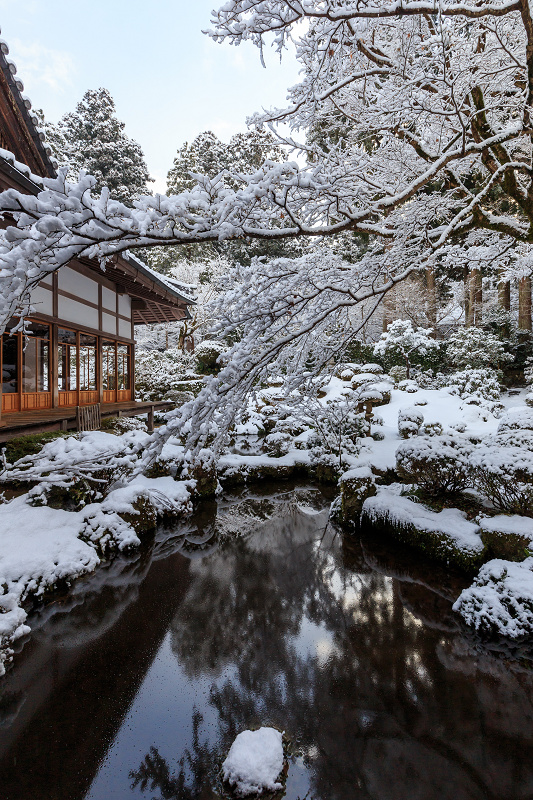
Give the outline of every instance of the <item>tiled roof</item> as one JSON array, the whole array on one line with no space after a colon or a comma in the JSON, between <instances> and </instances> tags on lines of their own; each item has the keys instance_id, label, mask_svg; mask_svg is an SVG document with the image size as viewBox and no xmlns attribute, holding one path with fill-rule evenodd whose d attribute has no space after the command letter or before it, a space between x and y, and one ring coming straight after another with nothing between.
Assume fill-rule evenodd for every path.
<instances>
[{"instance_id":1,"label":"tiled roof","mask_svg":"<svg viewBox=\"0 0 533 800\"><path fill-rule=\"evenodd\" d=\"M38 119L35 114L31 113L32 104L29 98L23 94L24 86L20 78L16 77L17 68L14 62L8 57L9 47L4 40L0 38L0 67L8 83L9 87L29 132L34 143L46 167L50 177L54 177L56 173L57 163L52 157L52 152L50 146L46 144L46 138L44 132L38 126Z\"/></svg>"}]
</instances>

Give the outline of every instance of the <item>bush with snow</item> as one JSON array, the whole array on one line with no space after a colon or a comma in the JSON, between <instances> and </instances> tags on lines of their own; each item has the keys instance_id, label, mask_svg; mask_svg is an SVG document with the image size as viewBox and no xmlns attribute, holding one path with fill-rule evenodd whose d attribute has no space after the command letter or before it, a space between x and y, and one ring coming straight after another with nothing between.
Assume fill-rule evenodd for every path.
<instances>
[{"instance_id":1,"label":"bush with snow","mask_svg":"<svg viewBox=\"0 0 533 800\"><path fill-rule=\"evenodd\" d=\"M524 379L527 385L533 385L533 356L526 359L524 370Z\"/></svg>"},{"instance_id":2,"label":"bush with snow","mask_svg":"<svg viewBox=\"0 0 533 800\"><path fill-rule=\"evenodd\" d=\"M310 402L303 408L303 413L309 420L314 432L314 437L310 438L309 442L316 458L326 453L333 457L340 467L344 454L356 455L359 451L359 439L368 435L370 426L364 415L358 411L360 399L355 392L347 397L340 398L324 404L317 402Z\"/></svg>"},{"instance_id":3,"label":"bush with snow","mask_svg":"<svg viewBox=\"0 0 533 800\"><path fill-rule=\"evenodd\" d=\"M533 437L533 411L526 407L519 407L508 411L500 419L497 430L497 434L499 435L513 431L530 431Z\"/></svg>"},{"instance_id":4,"label":"bush with snow","mask_svg":"<svg viewBox=\"0 0 533 800\"><path fill-rule=\"evenodd\" d=\"M437 353L440 348L438 343L430 337L431 329L414 329L411 322L406 320L396 320L389 325L388 330L382 334L380 339L374 347L374 354L389 362L394 361L405 366L407 379L410 379L410 370L413 364L421 363L427 357Z\"/></svg>"},{"instance_id":5,"label":"bush with snow","mask_svg":"<svg viewBox=\"0 0 533 800\"><path fill-rule=\"evenodd\" d=\"M482 566L472 585L463 591L453 606L453 610L459 613L467 625L472 627L485 638L492 638L496 636L503 636L512 640L521 640L531 637L533 630L533 556L519 563L499 559L495 559Z\"/></svg>"},{"instance_id":6,"label":"bush with snow","mask_svg":"<svg viewBox=\"0 0 533 800\"><path fill-rule=\"evenodd\" d=\"M177 346L161 352L156 350L136 350L135 367L136 389L140 398L144 400L162 400L168 392L182 390L182 386L184 374L191 370L194 362L190 355L183 353Z\"/></svg>"},{"instance_id":7,"label":"bush with snow","mask_svg":"<svg viewBox=\"0 0 533 800\"><path fill-rule=\"evenodd\" d=\"M408 407L400 410L398 414L398 430L401 437L407 439L417 435L424 421L423 415L416 407Z\"/></svg>"},{"instance_id":8,"label":"bush with snow","mask_svg":"<svg viewBox=\"0 0 533 800\"><path fill-rule=\"evenodd\" d=\"M513 356L505 352L505 348L501 340L496 336L480 328L472 326L473 327L461 327L450 336L447 345L446 354L449 364L458 369L464 369L468 367L475 369L487 368L512 361Z\"/></svg>"},{"instance_id":9,"label":"bush with snow","mask_svg":"<svg viewBox=\"0 0 533 800\"><path fill-rule=\"evenodd\" d=\"M195 349L195 355L200 373L215 373L221 369L221 364L219 359L228 349L227 345L223 342L212 340L205 340Z\"/></svg>"},{"instance_id":10,"label":"bush with snow","mask_svg":"<svg viewBox=\"0 0 533 800\"><path fill-rule=\"evenodd\" d=\"M498 374L495 370L489 368L477 369L467 368L448 375L438 374L435 379L435 388L448 388L451 394L457 395L468 405L476 405L488 411L495 416L499 416L503 410L503 406L500 402L501 390Z\"/></svg>"},{"instance_id":11,"label":"bush with snow","mask_svg":"<svg viewBox=\"0 0 533 800\"><path fill-rule=\"evenodd\" d=\"M471 485L471 456L473 447L467 440L459 436L445 435L430 437L415 437L401 444L396 453L396 469L400 477L410 483L415 483L431 495L438 495L446 493L457 493Z\"/></svg>"},{"instance_id":12,"label":"bush with snow","mask_svg":"<svg viewBox=\"0 0 533 800\"><path fill-rule=\"evenodd\" d=\"M475 487L490 500L495 507L506 512L527 516L533 516L533 451L511 446L505 447L493 441L486 444L480 444L474 450L471 457L472 473Z\"/></svg>"},{"instance_id":13,"label":"bush with snow","mask_svg":"<svg viewBox=\"0 0 533 800\"><path fill-rule=\"evenodd\" d=\"M399 365L395 365L390 368L388 373L394 382L395 385L399 384L402 381L406 380L407 376L407 370L405 366Z\"/></svg>"}]
</instances>

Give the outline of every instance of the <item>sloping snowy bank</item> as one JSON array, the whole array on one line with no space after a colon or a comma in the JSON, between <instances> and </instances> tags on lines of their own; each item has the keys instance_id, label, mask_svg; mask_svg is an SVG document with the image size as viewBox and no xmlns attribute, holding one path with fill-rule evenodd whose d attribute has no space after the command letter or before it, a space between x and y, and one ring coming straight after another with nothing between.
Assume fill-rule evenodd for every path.
<instances>
[{"instance_id":1,"label":"sloping snowy bank","mask_svg":"<svg viewBox=\"0 0 533 800\"><path fill-rule=\"evenodd\" d=\"M171 509L174 514L186 513L192 509L190 497L192 482L175 481L171 478L150 479L140 476L125 487L112 491L102 503L89 504L79 511L69 511L42 506L35 507L29 503L29 494L18 497L0 506L0 620L0 676L5 672L5 662L12 656L10 645L30 630L26 623L27 614L22 605L27 601L40 598L57 588L71 583L74 579L95 569L100 562L102 554L115 550L123 551L139 545L140 541L133 524L126 519L141 515L136 501L143 497L153 510L154 519Z\"/></svg>"},{"instance_id":2,"label":"sloping snowy bank","mask_svg":"<svg viewBox=\"0 0 533 800\"><path fill-rule=\"evenodd\" d=\"M472 569L481 563L485 552L485 547L479 534L480 526L467 520L465 514L457 509L451 508L436 512L429 509L423 505L399 494L400 484L389 487L380 487L376 495L366 499L363 505L362 518L407 543L424 551L432 557L447 564L454 564L468 570Z\"/></svg>"}]
</instances>

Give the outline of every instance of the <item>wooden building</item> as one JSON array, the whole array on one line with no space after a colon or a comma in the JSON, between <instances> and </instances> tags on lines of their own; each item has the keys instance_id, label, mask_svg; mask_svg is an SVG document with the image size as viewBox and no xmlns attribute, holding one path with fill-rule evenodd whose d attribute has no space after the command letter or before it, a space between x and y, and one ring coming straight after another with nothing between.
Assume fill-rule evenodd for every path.
<instances>
[{"instance_id":1,"label":"wooden building","mask_svg":"<svg viewBox=\"0 0 533 800\"><path fill-rule=\"evenodd\" d=\"M1 387L0 442L22 432L79 426L80 410L90 406L98 407L98 415L143 413L145 407L135 402L134 377L134 325L182 320L189 316L187 308L193 301L184 288L153 271L131 254L123 254L112 259L103 270L97 262L86 259L75 259L56 273L44 279L32 293L31 302L35 310L26 326L27 334L10 333L19 320L11 320L2 338L0 355ZM22 94L22 84L16 77L16 67L7 57L7 46L0 41L0 190L15 188L28 194L40 191L35 177L54 177L56 168L28 100Z\"/></svg>"}]
</instances>

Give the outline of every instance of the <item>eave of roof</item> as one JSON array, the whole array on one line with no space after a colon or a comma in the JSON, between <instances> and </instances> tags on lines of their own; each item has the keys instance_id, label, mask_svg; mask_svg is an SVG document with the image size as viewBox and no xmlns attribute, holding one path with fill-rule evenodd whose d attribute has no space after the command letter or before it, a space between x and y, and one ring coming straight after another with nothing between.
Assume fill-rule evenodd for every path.
<instances>
[{"instance_id":1,"label":"eave of roof","mask_svg":"<svg viewBox=\"0 0 533 800\"><path fill-rule=\"evenodd\" d=\"M31 107L31 102L28 97L22 95L23 88L23 83L19 78L15 78L16 72L16 66L13 61L7 58L9 51L8 45L4 40L0 39L0 68L4 75L22 117L33 142L45 167L48 177L55 177L57 164L51 157L51 148L45 144L44 134L37 127L35 123L35 115L30 113Z\"/></svg>"}]
</instances>

